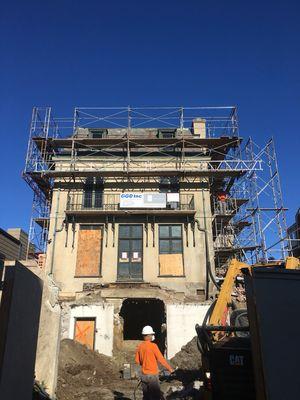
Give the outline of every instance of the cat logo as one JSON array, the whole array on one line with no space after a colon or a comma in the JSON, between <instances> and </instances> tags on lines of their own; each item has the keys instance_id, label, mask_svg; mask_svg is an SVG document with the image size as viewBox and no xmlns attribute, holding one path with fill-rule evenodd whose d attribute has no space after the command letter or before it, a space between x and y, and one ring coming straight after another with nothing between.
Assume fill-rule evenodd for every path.
<instances>
[{"instance_id":1,"label":"cat logo","mask_svg":"<svg viewBox=\"0 0 300 400\"><path fill-rule=\"evenodd\" d=\"M230 355L229 356L229 364L232 366L243 366L244 364L244 356L240 355L236 355L232 354Z\"/></svg>"}]
</instances>

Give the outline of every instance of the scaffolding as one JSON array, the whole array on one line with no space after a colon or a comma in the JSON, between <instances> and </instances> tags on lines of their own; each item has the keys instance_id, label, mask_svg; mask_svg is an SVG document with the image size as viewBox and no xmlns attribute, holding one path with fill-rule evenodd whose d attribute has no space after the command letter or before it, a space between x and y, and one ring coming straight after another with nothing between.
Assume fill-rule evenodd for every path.
<instances>
[{"instance_id":1,"label":"scaffolding","mask_svg":"<svg viewBox=\"0 0 300 400\"><path fill-rule=\"evenodd\" d=\"M50 107L33 109L25 167L23 176L34 192L33 206L29 234L30 242L34 243L38 252L46 252L52 191L55 182L59 182L69 191L75 181L85 182L89 178L113 179L117 182L139 182L151 179L159 181L163 177L175 177L184 182L205 182L210 191L213 214L213 234L217 268L222 268L233 256L252 261L286 258L287 252L285 209L283 205L277 162L273 138L262 149L250 138L244 147L239 133L236 107L127 107L111 108L75 108L73 118L54 118ZM194 121L205 121L205 136L196 136L191 133ZM218 192L226 192L226 207L216 200ZM160 155L161 161L150 162L152 155ZM102 162L93 163L92 157L105 158ZM68 165L63 164L63 154L68 154Z\"/></svg>"}]
</instances>

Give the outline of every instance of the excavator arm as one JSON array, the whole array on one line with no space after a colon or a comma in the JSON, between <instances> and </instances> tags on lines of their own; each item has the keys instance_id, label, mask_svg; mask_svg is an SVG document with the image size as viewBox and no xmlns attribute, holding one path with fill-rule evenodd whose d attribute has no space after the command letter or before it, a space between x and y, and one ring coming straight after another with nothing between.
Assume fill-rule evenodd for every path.
<instances>
[{"instance_id":1,"label":"excavator arm","mask_svg":"<svg viewBox=\"0 0 300 400\"><path fill-rule=\"evenodd\" d=\"M218 326L222 326L226 325L229 304L232 302L231 297L232 291L236 277L240 274L242 269L248 269L251 273L251 266L245 263L241 262L236 259L232 259L230 263L223 283L209 321L210 325ZM293 257L287 257L284 267L287 269L296 269L300 268L300 259ZM281 263L275 262L274 263L262 264L257 264L254 266L271 267L279 267Z\"/></svg>"},{"instance_id":2,"label":"excavator arm","mask_svg":"<svg viewBox=\"0 0 300 400\"><path fill-rule=\"evenodd\" d=\"M228 311L228 307L231 302L231 297L232 291L236 277L240 274L242 269L246 268L250 270L250 266L248 264L241 262L234 258L230 263L223 283L218 297L209 321L210 325L220 326L221 325L225 325L227 317Z\"/></svg>"}]
</instances>

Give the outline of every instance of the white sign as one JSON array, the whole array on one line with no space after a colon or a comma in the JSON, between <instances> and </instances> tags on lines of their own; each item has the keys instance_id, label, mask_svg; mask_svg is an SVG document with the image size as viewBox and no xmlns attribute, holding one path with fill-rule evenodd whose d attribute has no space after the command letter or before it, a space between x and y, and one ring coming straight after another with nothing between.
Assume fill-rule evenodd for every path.
<instances>
[{"instance_id":1,"label":"white sign","mask_svg":"<svg viewBox=\"0 0 300 400\"><path fill-rule=\"evenodd\" d=\"M180 200L179 199L179 193L167 193L167 200L168 204L170 202L178 202L178 204Z\"/></svg>"},{"instance_id":2,"label":"white sign","mask_svg":"<svg viewBox=\"0 0 300 400\"><path fill-rule=\"evenodd\" d=\"M126 192L121 194L120 195L120 208L166 208L166 193L144 192Z\"/></svg>"}]
</instances>

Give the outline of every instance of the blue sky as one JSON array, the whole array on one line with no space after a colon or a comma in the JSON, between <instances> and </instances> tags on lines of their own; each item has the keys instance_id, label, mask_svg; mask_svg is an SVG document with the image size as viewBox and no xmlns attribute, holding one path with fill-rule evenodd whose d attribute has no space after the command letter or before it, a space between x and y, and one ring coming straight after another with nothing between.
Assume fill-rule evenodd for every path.
<instances>
[{"instance_id":1,"label":"blue sky","mask_svg":"<svg viewBox=\"0 0 300 400\"><path fill-rule=\"evenodd\" d=\"M299 21L300 3L296 1L203 1L199 0L105 1L94 0L2 1L0 13L0 118L1 151L0 164L1 185L0 194L0 226L4 228L20 226L28 230L33 195L20 176L24 164L31 110L34 105L52 105L57 116L71 116L74 106L165 105L237 105L239 110L240 132L243 136L252 135L257 142L264 143L272 134L276 141L285 205L289 207L288 222L292 222L294 213L299 206L299 173L298 168L300 113L300 26Z\"/></svg>"}]
</instances>

